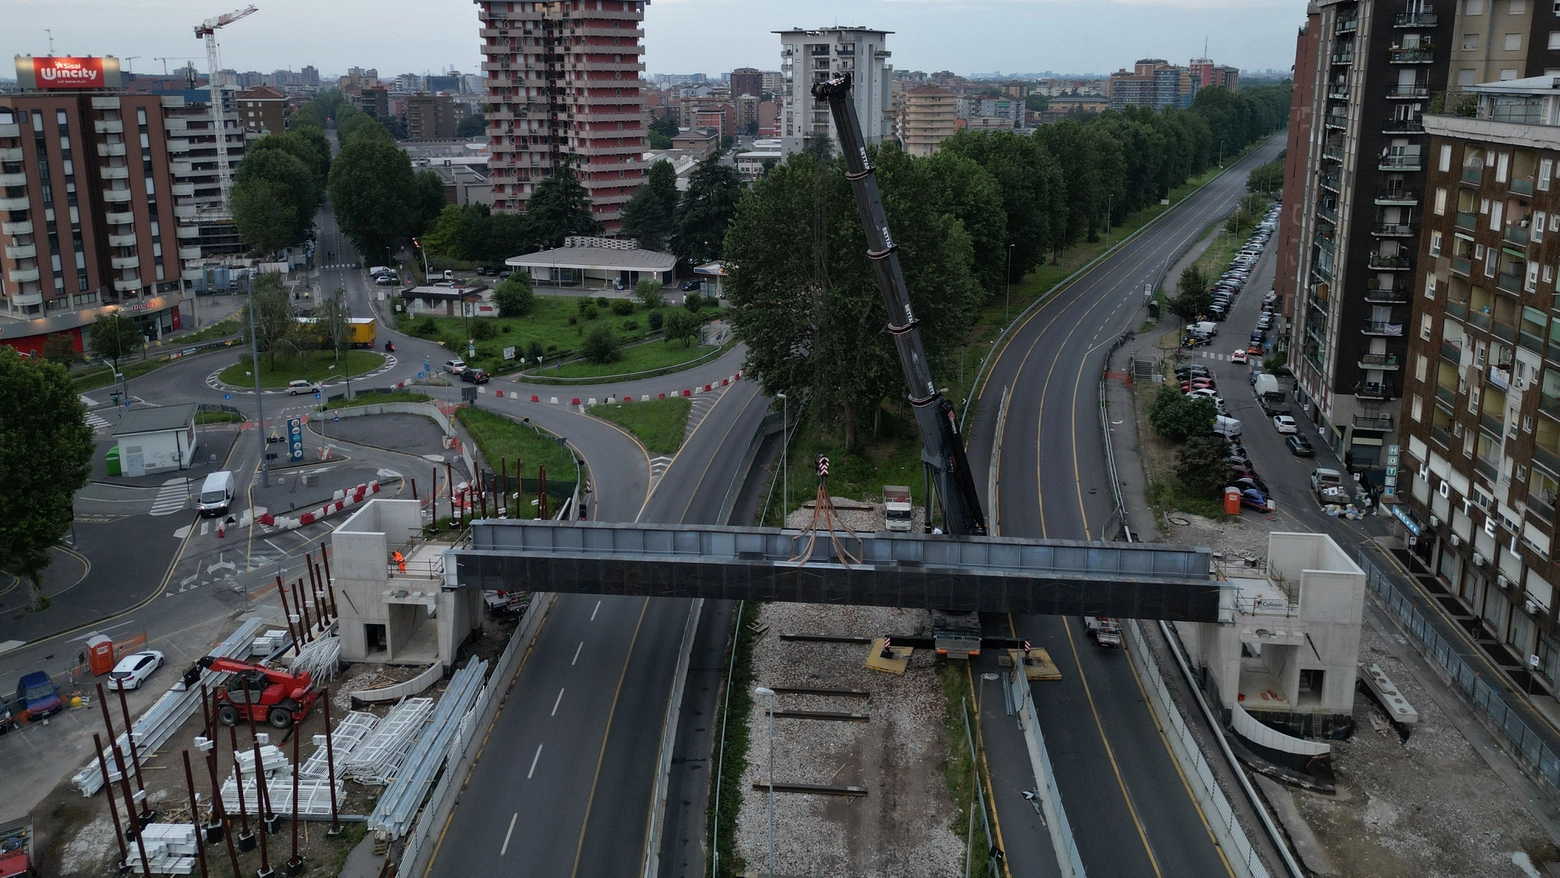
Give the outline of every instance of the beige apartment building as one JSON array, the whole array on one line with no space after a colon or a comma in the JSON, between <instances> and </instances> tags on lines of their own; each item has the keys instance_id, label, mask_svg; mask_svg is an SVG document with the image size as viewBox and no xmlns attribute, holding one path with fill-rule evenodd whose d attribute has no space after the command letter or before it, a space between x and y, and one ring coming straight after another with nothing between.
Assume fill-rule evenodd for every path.
<instances>
[{"instance_id":1,"label":"beige apartment building","mask_svg":"<svg viewBox=\"0 0 1560 878\"><path fill-rule=\"evenodd\" d=\"M904 93L904 111L901 124L900 139L905 151L914 156L929 156L937 150L943 140L955 134L958 128L957 97L947 89L927 85L910 89Z\"/></svg>"}]
</instances>

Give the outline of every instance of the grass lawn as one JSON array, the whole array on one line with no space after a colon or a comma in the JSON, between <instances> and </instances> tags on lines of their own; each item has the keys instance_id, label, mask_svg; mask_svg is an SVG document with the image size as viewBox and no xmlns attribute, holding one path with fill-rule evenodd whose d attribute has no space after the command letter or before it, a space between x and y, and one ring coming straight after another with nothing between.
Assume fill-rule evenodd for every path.
<instances>
[{"instance_id":1,"label":"grass lawn","mask_svg":"<svg viewBox=\"0 0 1560 878\"><path fill-rule=\"evenodd\" d=\"M236 423L244 421L243 416L233 412L221 411L206 411L197 413L195 420L195 424L213 424Z\"/></svg>"},{"instance_id":2,"label":"grass lawn","mask_svg":"<svg viewBox=\"0 0 1560 878\"><path fill-rule=\"evenodd\" d=\"M679 396L660 400L596 405L589 409L590 413L620 425L638 438L648 451L659 454L671 454L677 451L683 439L691 406L691 400Z\"/></svg>"},{"instance_id":3,"label":"grass lawn","mask_svg":"<svg viewBox=\"0 0 1560 878\"><path fill-rule=\"evenodd\" d=\"M568 362L557 368L548 367L537 371L536 376L546 378L600 378L675 368L715 352L717 347L694 345L684 347L681 343L653 341L622 348L617 361L605 365L583 361Z\"/></svg>"},{"instance_id":4,"label":"grass lawn","mask_svg":"<svg viewBox=\"0 0 1560 878\"><path fill-rule=\"evenodd\" d=\"M467 319L456 317L402 317L401 330L411 334L441 342L452 351L460 352L468 363L496 373L513 370L520 363L503 359L503 348L514 346L519 357L533 341L541 344L548 362L576 350L583 344L587 334L598 325L609 325L624 344L645 339L649 336L647 311L635 300L632 314L616 316L609 307L598 307L598 317L589 321L578 313L579 297L537 295L531 313L523 317L508 318L488 317ZM468 323L492 326L493 338L476 340L476 356L466 356ZM709 320L722 312L719 308L707 307L698 313ZM572 315L576 319L573 325L567 321ZM614 371L597 374L619 374Z\"/></svg>"},{"instance_id":5,"label":"grass lawn","mask_svg":"<svg viewBox=\"0 0 1560 878\"><path fill-rule=\"evenodd\" d=\"M310 351L300 357L277 356L275 370L271 368L270 356L262 354L260 358L260 383L263 388L284 388L291 380L306 380L320 382L350 375L360 375L378 368L385 363L383 354L362 350L343 351L339 363L332 351ZM219 373L219 380L227 384L242 387L252 386L253 380L247 356Z\"/></svg>"},{"instance_id":6,"label":"grass lawn","mask_svg":"<svg viewBox=\"0 0 1560 878\"><path fill-rule=\"evenodd\" d=\"M207 326L193 333L169 341L166 347L181 347L202 342L225 338L239 332L240 326L237 319L231 317Z\"/></svg>"},{"instance_id":7,"label":"grass lawn","mask_svg":"<svg viewBox=\"0 0 1560 878\"><path fill-rule=\"evenodd\" d=\"M554 436L493 413L469 407L462 407L457 412L457 418L472 436L488 466L496 471L505 467L512 476L519 471L534 478L537 465L544 466L558 484L571 483L575 477L575 466L570 452L562 449Z\"/></svg>"},{"instance_id":8,"label":"grass lawn","mask_svg":"<svg viewBox=\"0 0 1560 878\"><path fill-rule=\"evenodd\" d=\"M1136 384L1133 396L1138 428L1140 454L1149 478L1147 498L1158 520L1162 523L1164 514L1173 511L1188 512L1218 521L1226 520L1221 497L1202 497L1189 492L1175 475L1175 468L1178 461L1178 446L1157 436L1148 425L1146 407L1160 385L1148 384Z\"/></svg>"},{"instance_id":9,"label":"grass lawn","mask_svg":"<svg viewBox=\"0 0 1560 878\"><path fill-rule=\"evenodd\" d=\"M351 400L342 400L319 406L318 410L323 411L327 408L334 409L392 403L418 403L429 402L432 398L425 394L411 391L400 390L387 393L358 392Z\"/></svg>"},{"instance_id":10,"label":"grass lawn","mask_svg":"<svg viewBox=\"0 0 1560 878\"><path fill-rule=\"evenodd\" d=\"M87 368L71 373L71 379L76 392L84 392L117 384L117 380L109 366ZM165 365L165 361L155 360L142 360L123 364L122 373L130 380L143 376Z\"/></svg>"},{"instance_id":11,"label":"grass lawn","mask_svg":"<svg viewBox=\"0 0 1560 878\"><path fill-rule=\"evenodd\" d=\"M907 413L901 416L887 405L882 412L880 435L875 439L864 433L858 436L864 446L858 451L846 451L843 433L820 429L812 416L795 432L789 457L789 500L783 507L792 510L814 499L817 491L816 456L821 452L831 459L827 490L832 497L881 503L883 484L909 485L913 504L924 504L920 437L912 416ZM780 497L784 480L777 471L774 489L776 501L771 503L763 525L779 526L782 521Z\"/></svg>"}]
</instances>

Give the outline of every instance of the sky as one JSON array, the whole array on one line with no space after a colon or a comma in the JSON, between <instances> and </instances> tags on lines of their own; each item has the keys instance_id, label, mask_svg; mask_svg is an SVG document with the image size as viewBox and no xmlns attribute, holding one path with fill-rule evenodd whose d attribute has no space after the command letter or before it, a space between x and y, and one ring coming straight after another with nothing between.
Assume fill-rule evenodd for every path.
<instances>
[{"instance_id":1,"label":"sky","mask_svg":"<svg viewBox=\"0 0 1560 878\"><path fill-rule=\"evenodd\" d=\"M772 30L856 24L890 31L891 63L896 69L971 73L1108 73L1146 56L1183 64L1206 51L1216 62L1244 69L1289 70L1305 9L1303 0L837 0L650 0L645 21L646 73L725 73L738 66L778 69L779 42ZM466 0L252 0L260 11L219 33L223 67L267 72L313 64L324 74L343 73L350 67L376 68L383 79L405 72L434 74L452 66L463 72L476 72L479 62L476 5ZM126 69L144 73L180 66L191 58L205 71L205 47L192 33L199 22L239 7L243 0L3 0L0 56L49 54L51 29L55 54L114 54Z\"/></svg>"}]
</instances>

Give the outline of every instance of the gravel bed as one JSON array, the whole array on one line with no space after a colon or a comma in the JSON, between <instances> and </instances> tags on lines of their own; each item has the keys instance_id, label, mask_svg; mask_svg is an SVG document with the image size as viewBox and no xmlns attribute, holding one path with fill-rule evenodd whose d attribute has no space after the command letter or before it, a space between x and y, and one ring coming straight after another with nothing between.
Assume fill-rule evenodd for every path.
<instances>
[{"instance_id":1,"label":"gravel bed","mask_svg":"<svg viewBox=\"0 0 1560 878\"><path fill-rule=\"evenodd\" d=\"M917 651L903 677L865 669L866 647L858 644L817 644L779 641L781 632L869 637L926 630L928 620L925 612L884 608L770 603L759 616L770 631L754 648L755 679L760 685L845 688L869 691L870 698L780 695L779 708L869 713L869 723L780 719L774 721L774 781L867 787L868 796L854 799L786 794L775 795L775 871L777 875L885 875L938 878L961 872L963 841L949 829L956 807L948 796L941 770L948 743L942 725L944 702L931 651ZM769 832L767 792L751 789L751 783L767 781L770 760L768 704L757 698L749 716L750 746L735 845L753 873L761 872L767 865Z\"/></svg>"}]
</instances>

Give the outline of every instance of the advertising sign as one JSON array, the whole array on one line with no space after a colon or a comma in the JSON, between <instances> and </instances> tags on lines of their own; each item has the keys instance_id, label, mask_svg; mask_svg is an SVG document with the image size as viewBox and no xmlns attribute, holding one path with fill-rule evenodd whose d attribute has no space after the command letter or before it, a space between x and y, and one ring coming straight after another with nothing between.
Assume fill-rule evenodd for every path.
<instances>
[{"instance_id":1,"label":"advertising sign","mask_svg":"<svg viewBox=\"0 0 1560 878\"><path fill-rule=\"evenodd\" d=\"M294 417L287 420L289 460L293 462L303 461L304 456L304 449L301 428L301 418Z\"/></svg>"},{"instance_id":2,"label":"advertising sign","mask_svg":"<svg viewBox=\"0 0 1560 878\"><path fill-rule=\"evenodd\" d=\"M18 83L22 89L53 90L95 90L121 87L119 60L112 56L18 56L15 61Z\"/></svg>"}]
</instances>

